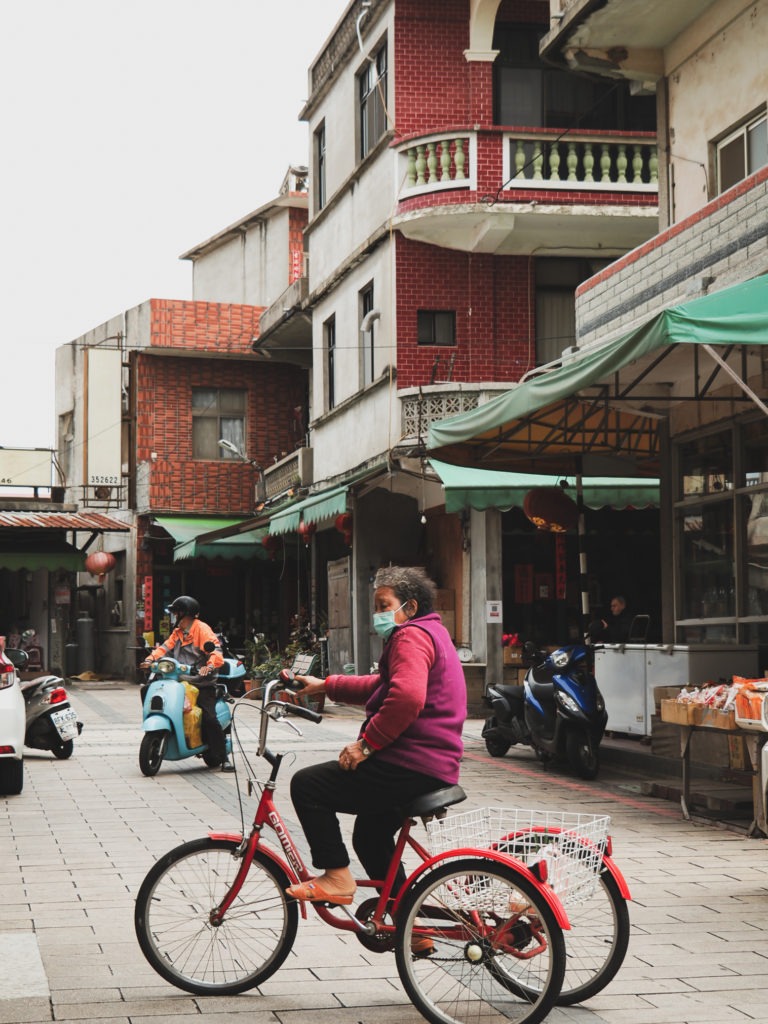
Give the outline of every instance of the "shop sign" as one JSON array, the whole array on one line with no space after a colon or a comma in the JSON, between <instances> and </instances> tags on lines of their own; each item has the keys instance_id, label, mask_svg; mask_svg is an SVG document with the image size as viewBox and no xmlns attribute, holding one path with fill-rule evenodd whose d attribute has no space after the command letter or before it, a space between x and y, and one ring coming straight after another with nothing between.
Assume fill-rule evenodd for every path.
<instances>
[{"instance_id":1,"label":"shop sign","mask_svg":"<svg viewBox=\"0 0 768 1024\"><path fill-rule=\"evenodd\" d=\"M153 576L146 576L143 587L144 597L144 630L152 630L153 606Z\"/></svg>"},{"instance_id":2,"label":"shop sign","mask_svg":"<svg viewBox=\"0 0 768 1024\"><path fill-rule=\"evenodd\" d=\"M502 601L486 601L486 623L502 623Z\"/></svg>"}]
</instances>

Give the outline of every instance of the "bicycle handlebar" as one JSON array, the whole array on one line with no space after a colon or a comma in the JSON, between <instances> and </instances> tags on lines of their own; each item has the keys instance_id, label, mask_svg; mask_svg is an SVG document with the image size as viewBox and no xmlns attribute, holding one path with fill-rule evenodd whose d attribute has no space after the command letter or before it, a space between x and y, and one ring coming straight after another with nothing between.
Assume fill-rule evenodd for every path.
<instances>
[{"instance_id":1,"label":"bicycle handlebar","mask_svg":"<svg viewBox=\"0 0 768 1024\"><path fill-rule=\"evenodd\" d=\"M280 677L267 683L264 688L262 702L262 712L259 739L258 756L264 756L267 750L266 741L269 721L271 717L268 708L279 709L282 715L290 714L317 723L322 722L322 716L308 708L272 699L272 694L278 689L290 689L298 692L304 687L294 679L293 674L290 670L285 669L280 672Z\"/></svg>"}]
</instances>

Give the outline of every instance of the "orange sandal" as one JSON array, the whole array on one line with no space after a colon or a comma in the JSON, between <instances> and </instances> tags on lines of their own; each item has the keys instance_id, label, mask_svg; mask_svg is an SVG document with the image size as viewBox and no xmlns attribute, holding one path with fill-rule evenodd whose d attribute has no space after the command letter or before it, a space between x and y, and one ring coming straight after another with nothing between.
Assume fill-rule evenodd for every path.
<instances>
[{"instance_id":1,"label":"orange sandal","mask_svg":"<svg viewBox=\"0 0 768 1024\"><path fill-rule=\"evenodd\" d=\"M411 953L418 958L425 958L433 955L436 951L434 943L431 937L427 936L413 936L411 940Z\"/></svg>"},{"instance_id":2,"label":"orange sandal","mask_svg":"<svg viewBox=\"0 0 768 1024\"><path fill-rule=\"evenodd\" d=\"M354 894L345 895L341 894L329 894L312 880L290 886L285 891L288 896L301 901L323 903L334 905L349 905L353 902Z\"/></svg>"}]
</instances>

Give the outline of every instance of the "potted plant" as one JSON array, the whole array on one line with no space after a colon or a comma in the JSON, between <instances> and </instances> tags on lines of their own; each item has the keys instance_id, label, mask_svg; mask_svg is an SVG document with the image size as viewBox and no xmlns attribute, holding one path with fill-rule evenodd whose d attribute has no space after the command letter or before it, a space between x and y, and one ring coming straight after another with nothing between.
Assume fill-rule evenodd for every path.
<instances>
[{"instance_id":1,"label":"potted plant","mask_svg":"<svg viewBox=\"0 0 768 1024\"><path fill-rule=\"evenodd\" d=\"M284 656L280 653L278 644L270 645L263 633L255 633L251 639L246 642L246 659L249 667L250 683L249 690L258 690L264 683L276 678L285 664Z\"/></svg>"}]
</instances>

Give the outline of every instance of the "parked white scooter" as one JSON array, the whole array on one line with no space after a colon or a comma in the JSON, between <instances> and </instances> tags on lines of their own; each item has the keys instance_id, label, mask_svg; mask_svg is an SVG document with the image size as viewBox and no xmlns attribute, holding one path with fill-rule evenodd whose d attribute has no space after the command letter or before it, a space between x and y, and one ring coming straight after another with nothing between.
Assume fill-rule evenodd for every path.
<instances>
[{"instance_id":1,"label":"parked white scooter","mask_svg":"<svg viewBox=\"0 0 768 1024\"><path fill-rule=\"evenodd\" d=\"M23 754L25 731L25 704L14 663L3 650L4 638L0 638L0 795L18 795L23 789Z\"/></svg>"}]
</instances>

